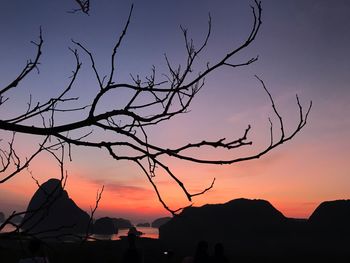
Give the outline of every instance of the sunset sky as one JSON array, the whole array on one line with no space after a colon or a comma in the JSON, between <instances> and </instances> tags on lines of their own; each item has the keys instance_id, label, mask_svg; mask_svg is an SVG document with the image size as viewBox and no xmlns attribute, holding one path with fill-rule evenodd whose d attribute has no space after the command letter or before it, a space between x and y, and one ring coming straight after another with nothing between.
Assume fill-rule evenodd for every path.
<instances>
[{"instance_id":1,"label":"sunset sky","mask_svg":"<svg viewBox=\"0 0 350 263\"><path fill-rule=\"evenodd\" d=\"M262 26L254 43L230 61L240 63L259 55L259 60L251 65L237 69L221 68L206 78L206 84L192 103L189 113L179 116L150 131L149 140L158 145L175 146L205 139L238 138L249 124L253 125L250 137L254 144L248 150L226 151L201 151L201 156L226 159L232 156L244 156L250 152L257 152L269 144L269 117L274 117L269 99L254 75L262 78L274 98L289 133L297 124L298 112L295 95L299 96L305 110L312 99L313 105L307 125L295 138L259 159L227 166L203 165L171 159L166 162L191 191L199 191L209 186L215 176L215 187L205 194L194 198L193 204L197 206L209 203L223 203L235 198L255 198L268 200L286 216L307 218L322 200L350 199L350 85L350 2L346 0L262 0ZM76 48L70 39L83 43L95 56L98 69L102 75L109 73L111 51L126 21L130 6L134 2L134 10L129 28L118 54L116 82L131 82L129 74L147 76L155 65L159 79L163 81L162 73L166 73L164 53L176 64L186 62L185 45L179 25L186 26L197 47L205 37L209 11L212 18L212 35L197 67L203 69L208 61L214 63L245 40L250 31L253 20L250 4L255 2L244 0L192 0L163 1L149 0L91 0L91 12L89 16L79 13L72 14L67 12L77 7L74 0L45 1L2 0L0 12L0 87L6 86L20 71L27 60L35 55L35 47L30 42L38 39L40 25L42 27L44 42L39 74L34 72L14 91L8 94L11 100L0 108L0 119L25 111L30 93L35 101L42 101L57 94L66 87L74 67L74 58L68 47ZM68 177L66 188L71 198L83 209L89 211L94 204L97 190L106 187L96 216L128 217L136 222L168 215L159 202L155 193L142 171L133 163L115 161L103 150L73 147L72 152L73 161L65 160ZM0 186L0 211L24 210L37 187L30 175L34 175L41 183L53 177L59 177L58 164L48 155L43 154L38 157L28 169ZM86 104L99 89L93 75L88 57L80 50L83 67L71 94L82 98L79 106ZM155 179L165 200L174 209L190 204L172 180L160 172ZM23 159L38 145L37 137L19 135L15 146ZM122 96L106 99L106 109L123 100ZM80 116L68 114L57 121L63 123L74 120ZM0 138L5 138L9 134L0 130ZM277 119L273 118L278 136Z\"/></svg>"}]
</instances>

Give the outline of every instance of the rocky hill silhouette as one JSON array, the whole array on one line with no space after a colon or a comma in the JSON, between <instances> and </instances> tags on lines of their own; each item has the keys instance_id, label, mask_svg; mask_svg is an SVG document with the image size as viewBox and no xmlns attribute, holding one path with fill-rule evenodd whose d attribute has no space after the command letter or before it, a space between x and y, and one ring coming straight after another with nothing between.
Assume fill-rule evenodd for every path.
<instances>
[{"instance_id":1,"label":"rocky hill silhouette","mask_svg":"<svg viewBox=\"0 0 350 263\"><path fill-rule=\"evenodd\" d=\"M191 207L184 209L180 215L174 217L159 228L159 237L161 242L171 249L179 249L191 253L187 248L195 245L201 240L205 240L212 245L217 242L221 242L229 247L227 251L236 262L349 262L350 256L349 250L350 244L349 236L350 216L350 200L341 200L324 202L317 208L309 219L303 219L287 218L271 205L268 201L260 200L236 199L223 204L205 205L201 207Z\"/></svg>"},{"instance_id":2,"label":"rocky hill silhouette","mask_svg":"<svg viewBox=\"0 0 350 263\"><path fill-rule=\"evenodd\" d=\"M182 213L160 227L159 232L160 239L166 242L181 242L185 241L194 242L200 240L230 240L238 238L248 239L252 237L262 237L280 235L285 232L288 220L285 216L271 205L268 201L262 200L236 199L223 204L207 205L200 207L191 207L184 209Z\"/></svg>"},{"instance_id":3,"label":"rocky hill silhouette","mask_svg":"<svg viewBox=\"0 0 350 263\"><path fill-rule=\"evenodd\" d=\"M103 234L108 235L117 234L119 229L129 229L134 226L133 225L128 219L120 218L103 217L96 220L93 225L93 231L91 231L95 234Z\"/></svg>"},{"instance_id":4,"label":"rocky hill silhouette","mask_svg":"<svg viewBox=\"0 0 350 263\"><path fill-rule=\"evenodd\" d=\"M112 218L113 222L114 222L118 229L128 229L132 227L133 227L133 225L128 219L120 218Z\"/></svg>"},{"instance_id":5,"label":"rocky hill silhouette","mask_svg":"<svg viewBox=\"0 0 350 263\"><path fill-rule=\"evenodd\" d=\"M69 198L68 193L62 188L61 181L57 179L50 179L42 185L35 193L31 199L28 206L26 215L24 216L22 229L30 232L31 233L42 233L42 235L67 234L78 233L86 233L90 217L86 212L79 208L71 198Z\"/></svg>"},{"instance_id":6,"label":"rocky hill silhouette","mask_svg":"<svg viewBox=\"0 0 350 263\"><path fill-rule=\"evenodd\" d=\"M118 233L118 229L116 220L112 218L108 217L103 217L96 220L93 225L93 233L96 234L102 234L109 235L116 234Z\"/></svg>"},{"instance_id":7,"label":"rocky hill silhouette","mask_svg":"<svg viewBox=\"0 0 350 263\"><path fill-rule=\"evenodd\" d=\"M340 235L350 235L350 200L335 200L333 201L327 201L320 204L315 210L310 217L308 221L309 225L313 232L320 233L324 234L324 233Z\"/></svg>"},{"instance_id":8,"label":"rocky hill silhouette","mask_svg":"<svg viewBox=\"0 0 350 263\"><path fill-rule=\"evenodd\" d=\"M159 218L153 221L151 225L154 228L158 228L162 225L166 223L171 220L171 217L161 217L163 218Z\"/></svg>"}]
</instances>

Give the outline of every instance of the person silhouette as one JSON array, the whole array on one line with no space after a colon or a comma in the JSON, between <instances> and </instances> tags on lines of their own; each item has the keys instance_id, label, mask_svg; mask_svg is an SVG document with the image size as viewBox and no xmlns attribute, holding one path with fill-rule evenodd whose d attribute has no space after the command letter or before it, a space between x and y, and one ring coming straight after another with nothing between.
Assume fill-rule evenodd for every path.
<instances>
[{"instance_id":1,"label":"person silhouette","mask_svg":"<svg viewBox=\"0 0 350 263\"><path fill-rule=\"evenodd\" d=\"M142 232L137 230L136 227L130 227L128 233L128 234L132 234L136 236L137 237L141 236L142 235L144 234Z\"/></svg>"},{"instance_id":2,"label":"person silhouette","mask_svg":"<svg viewBox=\"0 0 350 263\"><path fill-rule=\"evenodd\" d=\"M198 242L195 252L195 255L193 256L187 256L183 259L182 263L207 263L211 262L211 259L209 255L208 254L208 245L207 241L201 240L203 241Z\"/></svg>"},{"instance_id":3,"label":"person silhouette","mask_svg":"<svg viewBox=\"0 0 350 263\"><path fill-rule=\"evenodd\" d=\"M210 262L210 258L208 254L208 242L203 240L199 242L196 249L195 255L193 259L193 263L208 263Z\"/></svg>"},{"instance_id":4,"label":"person silhouette","mask_svg":"<svg viewBox=\"0 0 350 263\"><path fill-rule=\"evenodd\" d=\"M38 239L33 239L29 241L28 248L30 255L29 257L22 259L19 260L18 263L49 263L49 259L45 256L44 255L42 250L41 249L42 242Z\"/></svg>"},{"instance_id":5,"label":"person silhouette","mask_svg":"<svg viewBox=\"0 0 350 263\"><path fill-rule=\"evenodd\" d=\"M127 238L129 247L128 247L123 256L123 258L122 262L125 263L142 263L143 261L141 252L137 249L136 244L136 235L133 233L129 233Z\"/></svg>"},{"instance_id":6,"label":"person silhouette","mask_svg":"<svg viewBox=\"0 0 350 263\"><path fill-rule=\"evenodd\" d=\"M224 252L224 248L223 244L219 242L215 244L214 251L213 263L227 263L229 262L227 257L225 256Z\"/></svg>"}]
</instances>

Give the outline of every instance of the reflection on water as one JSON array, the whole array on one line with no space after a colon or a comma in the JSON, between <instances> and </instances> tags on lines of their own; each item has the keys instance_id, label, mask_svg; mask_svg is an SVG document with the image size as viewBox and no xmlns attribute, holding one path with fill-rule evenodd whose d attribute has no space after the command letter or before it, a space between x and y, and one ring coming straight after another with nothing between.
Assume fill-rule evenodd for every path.
<instances>
[{"instance_id":1,"label":"reflection on water","mask_svg":"<svg viewBox=\"0 0 350 263\"><path fill-rule=\"evenodd\" d=\"M119 240L121 236L127 236L129 229L120 229L118 232L118 234L110 235L92 235L92 238L103 240ZM158 228L146 227L139 227L136 229L140 231L144 234L140 237L143 237L157 239L159 238L159 233ZM15 228L11 225L6 225L4 229L0 232L9 232L14 230Z\"/></svg>"},{"instance_id":2,"label":"reflection on water","mask_svg":"<svg viewBox=\"0 0 350 263\"><path fill-rule=\"evenodd\" d=\"M128 234L129 229L120 229L119 231L118 229L118 234L110 235L92 235L93 238L105 240L117 240L121 238L119 237L125 236L129 235ZM136 229L140 231L144 234L141 237L158 239L159 237L159 233L158 228L146 227L139 227Z\"/></svg>"},{"instance_id":3,"label":"reflection on water","mask_svg":"<svg viewBox=\"0 0 350 263\"><path fill-rule=\"evenodd\" d=\"M5 225L5 226L0 232L10 232L16 229L15 228L15 227L9 224ZM0 226L1 224L3 222L0 222Z\"/></svg>"}]
</instances>

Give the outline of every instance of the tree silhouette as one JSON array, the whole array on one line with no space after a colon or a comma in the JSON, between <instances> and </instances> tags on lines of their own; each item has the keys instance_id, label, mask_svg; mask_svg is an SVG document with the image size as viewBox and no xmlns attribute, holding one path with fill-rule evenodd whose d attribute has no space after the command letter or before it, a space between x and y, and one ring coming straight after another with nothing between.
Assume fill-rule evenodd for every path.
<instances>
[{"instance_id":1,"label":"tree silhouette","mask_svg":"<svg viewBox=\"0 0 350 263\"><path fill-rule=\"evenodd\" d=\"M132 5L124 27L111 52L109 74L103 77L97 69L94 56L82 43L72 40L75 49L70 49L75 59L75 66L69 83L59 94L46 101L33 104L30 99L27 109L20 114L9 119L0 118L0 129L13 132L13 136L9 141L7 150L1 149L0 154L2 167L1 172L6 175L1 178L0 183L4 183L27 167L32 159L36 157L41 152L47 150L54 151L56 146L67 145L69 150L73 147L87 147L103 149L115 160L126 160L137 164L144 173L151 184L164 208L173 214L181 210L168 207L156 185L154 178L159 170L165 172L181 189L190 202L194 196L203 194L213 187L215 180L204 190L196 193L189 192L185 185L173 172L166 161L161 157L165 156L190 162L206 164L230 164L259 158L285 142L291 139L305 126L312 103L305 112L296 95L300 119L291 133L286 133L283 120L275 105L273 98L261 79L256 77L262 87L266 92L278 121L280 131L278 135L273 134L273 123L269 118L270 126L269 144L266 148L250 155L229 159L206 159L187 153L192 149L200 149L205 150L219 148L233 151L252 144L248 137L251 127L249 126L243 131L241 137L233 139L220 138L216 140L200 140L196 142L190 142L179 147L171 148L160 146L148 139L148 128L170 120L176 116L188 112L192 102L205 83L205 78L214 72L225 67L233 69L251 64L259 58L254 57L242 63L233 63L232 58L250 45L256 37L261 27L261 16L262 10L260 2L256 1L252 7L253 23L248 36L242 44L233 48L222 57L218 58L216 63L203 65L203 71L194 72L193 67L198 58L206 47L211 34L211 18L209 14L208 29L203 42L198 47L188 35L187 29L181 27L186 49L186 61L184 65L174 66L165 54L167 71L160 80L157 71L154 66L151 74L144 79L131 74L131 83L115 83L115 76L116 68L115 64L118 51L127 33L133 10ZM90 103L82 107L70 108L65 106L67 102L79 100L68 95L73 87L82 66L78 50L84 52L89 58L92 72L95 77L98 90ZM0 90L0 106L4 107L8 99L7 95L9 91L14 89L33 71L38 68L42 53L43 37L40 29L39 40L35 44L37 49L36 56L27 62L20 74L9 84ZM14 143L16 133L29 134L42 137L43 141L35 152L23 162L16 154ZM123 105L115 105L112 110L102 112L98 110L102 103L102 99L114 92L121 92L126 90L130 94L130 98L124 101ZM77 111L82 112L84 117L78 120L59 125L55 125L55 117L58 112L67 114ZM76 1L81 3L81 11L88 13L89 9L88 1ZM74 131L80 131L81 136L73 136L69 134ZM128 151L119 151L119 149L128 149ZM15 170L10 169L11 163Z\"/></svg>"},{"instance_id":2,"label":"tree silhouette","mask_svg":"<svg viewBox=\"0 0 350 263\"><path fill-rule=\"evenodd\" d=\"M79 8L74 9L70 12L75 13L80 11L83 12L85 14L89 15L90 7L90 0L73 0L78 4Z\"/></svg>"}]
</instances>

